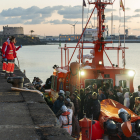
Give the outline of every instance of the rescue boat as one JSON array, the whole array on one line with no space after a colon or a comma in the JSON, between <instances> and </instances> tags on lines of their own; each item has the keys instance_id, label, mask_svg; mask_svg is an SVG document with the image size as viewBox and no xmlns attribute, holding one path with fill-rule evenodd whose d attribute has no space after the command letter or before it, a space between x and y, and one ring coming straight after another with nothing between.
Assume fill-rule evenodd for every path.
<instances>
[{"instance_id":1,"label":"rescue boat","mask_svg":"<svg viewBox=\"0 0 140 140\"><path fill-rule=\"evenodd\" d=\"M105 41L103 35L106 29L104 24L105 18L104 11L107 5L111 5L113 4L115 0L113 2L109 0L95 0L95 2L89 2L89 4L91 4L95 5L86 25L76 46L77 47L69 47L65 45L64 47L58 47L61 51L61 66L54 65L53 68L54 69L51 86L51 92L49 89L50 95L54 101L56 100L58 91L62 89L62 90L67 91L73 91L74 89L78 89L87 87L88 85L92 85L95 83L100 85L101 86L105 83L109 84L110 88L113 88L116 84L116 86L120 86L123 88L128 88L131 93L134 92L133 81L135 75L135 71L131 69L126 69L125 66L126 65L125 60L125 49L128 49L128 47L123 46L122 47L120 43L118 47L107 47L108 42L109 43L114 43L111 41ZM95 9L97 10L97 30L98 32L96 40L92 41L83 41L83 35L91 18L93 14ZM116 50L117 52L117 65L113 64L106 52L110 50ZM123 68L119 66L119 51L122 51L122 54ZM109 61L111 66L105 66L104 63L104 59L103 55L105 54ZM76 49L78 50L77 60L75 62L71 62L72 59L75 53ZM86 49L90 50L90 54L84 55L82 51ZM74 49L72 56L71 56L69 60L69 49ZM63 53L65 53L64 56L65 63L63 66ZM84 46L89 43L90 43L94 44L90 46Z\"/></svg>"},{"instance_id":2,"label":"rescue boat","mask_svg":"<svg viewBox=\"0 0 140 140\"><path fill-rule=\"evenodd\" d=\"M95 5L87 23L76 46L77 47L69 47L65 45L64 47L58 47L61 51L61 66L54 65L53 68L54 70L52 78L51 86L51 90L47 90L49 93L50 98L51 96L53 103L57 99L59 90L69 91L72 92L76 89L86 88L86 87L95 83L101 86L105 83L108 83L109 87L112 88L115 86L120 86L123 88L128 88L131 93L134 93L133 80L135 75L135 71L131 69L125 69L125 49L129 48L120 45L115 47L107 47L106 45L109 43L114 43L111 41L105 41L103 35L106 29L104 24L105 18L104 11L107 5L112 5L116 1L108 0L96 0L93 2L88 1L89 4ZM140 132L140 117L135 114L127 108L119 103L110 99L106 99L101 102L101 111L100 115L99 120L100 125L103 130L106 130L105 133L109 133L109 135L113 134L117 134L122 132L126 137L131 137L133 132ZM83 41L83 35L91 18L93 14L95 9L97 10L97 30L98 32L97 39L93 41ZM117 65L114 65L107 54L109 50L117 50ZM124 63L123 68L119 66L119 51L122 51L122 59ZM112 66L104 66L104 55L105 54L109 61ZM75 53L76 49L78 49L78 54L77 56L78 60L74 62L71 62L72 58ZM90 54L86 55L82 54L84 49L90 49ZM69 60L69 49L74 49L72 56L71 56ZM92 43L94 45L88 46L84 45L88 43ZM63 50L64 54L65 63L63 66Z\"/></svg>"}]
</instances>

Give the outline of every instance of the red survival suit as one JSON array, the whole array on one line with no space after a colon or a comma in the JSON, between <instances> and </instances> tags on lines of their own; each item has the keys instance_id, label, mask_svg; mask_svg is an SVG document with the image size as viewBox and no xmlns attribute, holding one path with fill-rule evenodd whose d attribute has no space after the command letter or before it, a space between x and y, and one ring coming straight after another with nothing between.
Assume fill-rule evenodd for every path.
<instances>
[{"instance_id":1,"label":"red survival suit","mask_svg":"<svg viewBox=\"0 0 140 140\"><path fill-rule=\"evenodd\" d=\"M7 58L8 65L7 63L6 73L9 74L13 74L14 70L14 68L15 64L14 64L17 53L15 52L19 50L20 46L17 48L15 47L14 43L10 42L10 43L7 47L7 49L5 55L6 53L5 57Z\"/></svg>"},{"instance_id":2,"label":"red survival suit","mask_svg":"<svg viewBox=\"0 0 140 140\"><path fill-rule=\"evenodd\" d=\"M8 61L5 61L6 56L5 58L5 53L7 49L7 45L8 46L10 42L9 37L6 42L4 42L1 50L2 52L3 63L2 72L5 73L6 72L7 62Z\"/></svg>"}]
</instances>

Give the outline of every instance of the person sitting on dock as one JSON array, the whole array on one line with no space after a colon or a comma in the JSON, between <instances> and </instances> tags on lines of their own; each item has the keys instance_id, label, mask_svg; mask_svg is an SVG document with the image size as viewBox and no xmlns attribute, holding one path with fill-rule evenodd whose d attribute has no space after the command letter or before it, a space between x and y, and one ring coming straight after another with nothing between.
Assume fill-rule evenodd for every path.
<instances>
[{"instance_id":1,"label":"person sitting on dock","mask_svg":"<svg viewBox=\"0 0 140 140\"><path fill-rule=\"evenodd\" d=\"M64 104L61 108L61 109L63 113L60 115L59 120L61 128L65 129L71 136L72 132L72 117L73 113L71 109L68 109Z\"/></svg>"},{"instance_id":2,"label":"person sitting on dock","mask_svg":"<svg viewBox=\"0 0 140 140\"><path fill-rule=\"evenodd\" d=\"M22 45L16 48L14 44L16 43L16 39L13 35L10 39L10 43L7 47L6 54L5 52L5 57L7 60L8 64L7 65L5 78L10 77L8 76L13 77L14 75L13 76L14 70L14 69L15 63L14 65L15 59L17 56L16 51L20 50L18 49L23 47L22 46Z\"/></svg>"},{"instance_id":3,"label":"person sitting on dock","mask_svg":"<svg viewBox=\"0 0 140 140\"><path fill-rule=\"evenodd\" d=\"M54 114L56 114L61 108L64 104L64 98L65 98L63 94L60 94L57 100L54 102L52 110L53 110Z\"/></svg>"},{"instance_id":4,"label":"person sitting on dock","mask_svg":"<svg viewBox=\"0 0 140 140\"><path fill-rule=\"evenodd\" d=\"M2 54L2 64L3 62L2 70L2 74L5 74L6 73L7 63L7 58L5 57L5 53L7 49L7 47L10 43L9 37L6 42L4 42L1 50Z\"/></svg>"}]
</instances>

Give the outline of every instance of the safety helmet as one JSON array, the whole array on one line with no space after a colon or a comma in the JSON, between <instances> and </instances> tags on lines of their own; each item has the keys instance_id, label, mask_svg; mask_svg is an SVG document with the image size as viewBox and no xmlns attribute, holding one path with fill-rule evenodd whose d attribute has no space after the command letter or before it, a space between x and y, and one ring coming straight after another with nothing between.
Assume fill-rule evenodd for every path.
<instances>
[{"instance_id":1,"label":"safety helmet","mask_svg":"<svg viewBox=\"0 0 140 140\"><path fill-rule=\"evenodd\" d=\"M67 108L64 104L61 108L62 111L65 112L67 111Z\"/></svg>"},{"instance_id":2,"label":"safety helmet","mask_svg":"<svg viewBox=\"0 0 140 140\"><path fill-rule=\"evenodd\" d=\"M62 90L59 91L59 96L61 94L65 95L65 92Z\"/></svg>"}]
</instances>

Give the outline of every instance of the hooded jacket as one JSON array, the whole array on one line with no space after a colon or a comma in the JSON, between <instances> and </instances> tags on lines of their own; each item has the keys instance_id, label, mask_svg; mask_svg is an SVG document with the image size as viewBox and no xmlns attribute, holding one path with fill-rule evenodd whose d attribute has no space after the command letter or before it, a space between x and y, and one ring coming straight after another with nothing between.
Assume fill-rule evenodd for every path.
<instances>
[{"instance_id":1,"label":"hooded jacket","mask_svg":"<svg viewBox=\"0 0 140 140\"><path fill-rule=\"evenodd\" d=\"M119 92L117 92L118 100L119 103L124 104L124 98L123 93Z\"/></svg>"},{"instance_id":2,"label":"hooded jacket","mask_svg":"<svg viewBox=\"0 0 140 140\"><path fill-rule=\"evenodd\" d=\"M125 105L128 109L130 105L129 92L126 92L124 95L124 107Z\"/></svg>"},{"instance_id":3,"label":"hooded jacket","mask_svg":"<svg viewBox=\"0 0 140 140\"><path fill-rule=\"evenodd\" d=\"M58 114L57 113L61 108L64 104L64 99L63 101L58 98L54 103L53 105L53 109L52 109L54 113L54 114Z\"/></svg>"}]
</instances>

